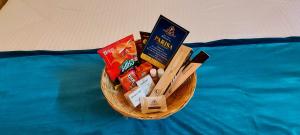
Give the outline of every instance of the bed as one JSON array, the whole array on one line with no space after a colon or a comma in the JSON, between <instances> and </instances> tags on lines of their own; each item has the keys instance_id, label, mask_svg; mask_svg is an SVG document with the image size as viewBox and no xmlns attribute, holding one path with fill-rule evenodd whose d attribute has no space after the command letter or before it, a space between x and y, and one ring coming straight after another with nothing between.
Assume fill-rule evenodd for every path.
<instances>
[{"instance_id":1,"label":"bed","mask_svg":"<svg viewBox=\"0 0 300 135\"><path fill-rule=\"evenodd\" d=\"M97 48L105 46L114 41L132 33L139 39L138 31L151 31L160 14L164 15L185 28L191 32L185 42L188 43L201 42L205 42L222 39L260 38L265 37L279 37L296 36L300 35L300 18L298 17L300 1L290 0L283 1L279 0L251 0L253 1L241 0L232 1L222 0L215 0L207 1L201 0L195 1L191 0L174 2L170 0L164 1L127 1L105 0L24 0L9 0L1 10L0 15L0 39L1 43L0 50L73 50Z\"/></svg>"},{"instance_id":2,"label":"bed","mask_svg":"<svg viewBox=\"0 0 300 135\"><path fill-rule=\"evenodd\" d=\"M299 1L232 1L187 1L175 3L168 1L161 2L155 1L135 1L129 2L88 0L90 1L52 0L9 0L0 11L0 128L1 134L164 134L269 134L276 135L300 133L300 104L299 100L300 92L300 72L299 68L300 38L299 19L296 15L299 11ZM160 120L144 121L124 117L110 107L101 92L99 84L104 63L96 52L98 48L102 47L132 32L137 37L140 30L150 32L159 14L163 14L191 31L185 44L191 47L196 51L204 50L211 56L197 72L197 84L193 98L181 111L165 119Z\"/></svg>"}]
</instances>

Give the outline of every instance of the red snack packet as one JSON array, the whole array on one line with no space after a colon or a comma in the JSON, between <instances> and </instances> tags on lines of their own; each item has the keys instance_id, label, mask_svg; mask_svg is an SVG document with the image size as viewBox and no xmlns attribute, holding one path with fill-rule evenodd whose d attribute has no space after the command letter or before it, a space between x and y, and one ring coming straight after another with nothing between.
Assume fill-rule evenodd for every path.
<instances>
[{"instance_id":1,"label":"red snack packet","mask_svg":"<svg viewBox=\"0 0 300 135\"><path fill-rule=\"evenodd\" d=\"M138 65L141 63L146 62L146 61L140 58L140 56L144 48L144 44L143 46L142 41L141 39L135 41L137 51L138 61Z\"/></svg>"},{"instance_id":2,"label":"red snack packet","mask_svg":"<svg viewBox=\"0 0 300 135\"><path fill-rule=\"evenodd\" d=\"M98 50L98 54L103 58L106 64L106 71L109 76L110 80L115 81L119 75L135 65L135 64L138 60L137 55L136 45L135 44L133 35L130 35L126 37L107 46Z\"/></svg>"},{"instance_id":3,"label":"red snack packet","mask_svg":"<svg viewBox=\"0 0 300 135\"><path fill-rule=\"evenodd\" d=\"M132 69L123 74L118 77L119 80L125 93L129 91L136 86L136 83L135 83L138 79L136 75L134 70Z\"/></svg>"},{"instance_id":4,"label":"red snack packet","mask_svg":"<svg viewBox=\"0 0 300 135\"><path fill-rule=\"evenodd\" d=\"M148 62L145 62L143 63L139 66L135 68L136 70L136 74L138 78L141 78L145 76L149 73L153 66Z\"/></svg>"},{"instance_id":5,"label":"red snack packet","mask_svg":"<svg viewBox=\"0 0 300 135\"><path fill-rule=\"evenodd\" d=\"M141 31L140 33L142 45L143 47L144 48L151 34L152 33L144 32Z\"/></svg>"},{"instance_id":6,"label":"red snack packet","mask_svg":"<svg viewBox=\"0 0 300 135\"><path fill-rule=\"evenodd\" d=\"M142 40L140 39L135 41L137 52L137 56L140 56L142 52L144 47L143 48Z\"/></svg>"}]
</instances>

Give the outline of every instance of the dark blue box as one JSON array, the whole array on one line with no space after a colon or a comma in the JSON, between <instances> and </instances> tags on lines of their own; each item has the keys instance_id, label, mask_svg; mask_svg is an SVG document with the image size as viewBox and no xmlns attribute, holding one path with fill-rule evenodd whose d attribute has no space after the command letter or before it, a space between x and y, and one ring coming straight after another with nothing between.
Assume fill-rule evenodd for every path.
<instances>
[{"instance_id":1,"label":"dark blue box","mask_svg":"<svg viewBox=\"0 0 300 135\"><path fill-rule=\"evenodd\" d=\"M189 33L190 32L170 20L165 17L161 15L160 16L153 30L152 31L151 35L141 55L141 58L149 62L155 66L161 68L165 68L173 57Z\"/></svg>"}]
</instances>

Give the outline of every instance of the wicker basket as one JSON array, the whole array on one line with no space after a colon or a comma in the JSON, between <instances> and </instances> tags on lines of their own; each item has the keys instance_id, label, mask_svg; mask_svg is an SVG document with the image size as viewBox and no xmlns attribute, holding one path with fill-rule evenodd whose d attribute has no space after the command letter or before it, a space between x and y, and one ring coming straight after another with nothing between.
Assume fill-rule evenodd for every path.
<instances>
[{"instance_id":1,"label":"wicker basket","mask_svg":"<svg viewBox=\"0 0 300 135\"><path fill-rule=\"evenodd\" d=\"M6 4L7 0L0 0L0 9Z\"/></svg>"},{"instance_id":2,"label":"wicker basket","mask_svg":"<svg viewBox=\"0 0 300 135\"><path fill-rule=\"evenodd\" d=\"M114 90L113 86L109 79L108 75L106 74L105 70L103 70L101 80L101 86L102 92L104 96L105 97L112 108L120 113L126 117L131 117L133 118L146 120L147 119L162 119L167 117L179 111L180 110L188 103L192 96L193 96L196 84L196 75L195 73L191 75L187 81L181 86L167 99L168 111L166 112L157 113L145 114L141 113L140 108L135 108L131 107L125 98L123 92Z\"/></svg>"}]
</instances>

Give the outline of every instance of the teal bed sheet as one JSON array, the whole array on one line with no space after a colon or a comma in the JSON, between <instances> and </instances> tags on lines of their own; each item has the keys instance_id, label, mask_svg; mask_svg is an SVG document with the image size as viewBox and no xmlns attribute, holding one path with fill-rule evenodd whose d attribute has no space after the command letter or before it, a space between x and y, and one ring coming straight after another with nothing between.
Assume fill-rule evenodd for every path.
<instances>
[{"instance_id":1,"label":"teal bed sheet","mask_svg":"<svg viewBox=\"0 0 300 135\"><path fill-rule=\"evenodd\" d=\"M145 121L124 117L110 107L103 96L99 86L100 76L104 63L96 53L96 49L90 50L68 51L28 51L0 52L0 135L13 134L139 134L205 134L209 135L220 134L269 134L276 135L300 133L300 37L290 37L287 38L247 39L214 41L207 43L195 43L189 44L196 51L204 50L211 56L207 61L197 72L198 79L195 94L186 107L179 112L165 119Z\"/></svg>"}]
</instances>

